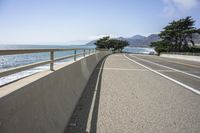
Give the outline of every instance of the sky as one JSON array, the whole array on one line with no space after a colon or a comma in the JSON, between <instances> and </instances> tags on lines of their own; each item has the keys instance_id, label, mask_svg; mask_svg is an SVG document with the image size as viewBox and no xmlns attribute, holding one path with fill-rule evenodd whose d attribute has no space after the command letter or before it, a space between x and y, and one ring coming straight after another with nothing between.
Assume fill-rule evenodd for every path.
<instances>
[{"instance_id":1,"label":"sky","mask_svg":"<svg viewBox=\"0 0 200 133\"><path fill-rule=\"evenodd\" d=\"M130 37L138 34L147 36L153 33L159 33L170 21L179 19L188 16L192 16L196 21L196 27L200 29L200 0L0 0L0 44L43 44L48 43L50 44L57 43L80 44L108 35L112 37Z\"/></svg>"}]
</instances>

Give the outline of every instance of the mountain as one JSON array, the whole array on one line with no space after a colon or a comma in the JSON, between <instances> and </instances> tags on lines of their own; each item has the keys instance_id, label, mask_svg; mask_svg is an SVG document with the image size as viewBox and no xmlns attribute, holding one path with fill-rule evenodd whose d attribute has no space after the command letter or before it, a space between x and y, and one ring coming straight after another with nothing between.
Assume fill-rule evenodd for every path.
<instances>
[{"instance_id":1,"label":"mountain","mask_svg":"<svg viewBox=\"0 0 200 133\"><path fill-rule=\"evenodd\" d=\"M129 39L134 39L132 40L137 39L145 39L147 37L139 35L136 35L132 37Z\"/></svg>"},{"instance_id":2,"label":"mountain","mask_svg":"<svg viewBox=\"0 0 200 133\"><path fill-rule=\"evenodd\" d=\"M91 41L85 44L88 45L94 45L97 40L92 40L94 41Z\"/></svg>"},{"instance_id":3,"label":"mountain","mask_svg":"<svg viewBox=\"0 0 200 133\"><path fill-rule=\"evenodd\" d=\"M150 47L148 46L152 43L150 42L158 41L160 39L158 35L157 34L153 34L147 37L139 35L136 35L132 37L128 38L121 37L117 38L116 39L128 41L131 47ZM95 40L89 42L85 45L95 45L93 44L97 41Z\"/></svg>"},{"instance_id":4,"label":"mountain","mask_svg":"<svg viewBox=\"0 0 200 133\"><path fill-rule=\"evenodd\" d=\"M124 37L116 38L120 40L124 40L128 41L130 46L133 47L149 47L152 41L153 42L160 40L159 36L156 34L151 34L151 35L147 37L139 35L136 35L132 37L128 38L122 38Z\"/></svg>"},{"instance_id":5,"label":"mountain","mask_svg":"<svg viewBox=\"0 0 200 133\"><path fill-rule=\"evenodd\" d=\"M129 46L132 47L149 47L151 43L151 42L155 42L160 40L160 36L159 38L158 34L152 34L148 36L147 37L139 35L136 35L132 37L128 38L121 37L117 38L116 39L128 41L129 42ZM193 37L195 44L200 44L200 35L198 34L194 34ZM87 45L95 45L93 44L97 41L95 40L92 41L86 44Z\"/></svg>"}]
</instances>

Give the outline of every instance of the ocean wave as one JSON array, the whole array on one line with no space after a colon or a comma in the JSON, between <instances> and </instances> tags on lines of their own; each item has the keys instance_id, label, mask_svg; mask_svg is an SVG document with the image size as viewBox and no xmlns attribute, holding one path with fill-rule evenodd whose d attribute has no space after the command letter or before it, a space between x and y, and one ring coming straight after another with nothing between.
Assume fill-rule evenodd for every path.
<instances>
[{"instance_id":1,"label":"ocean wave","mask_svg":"<svg viewBox=\"0 0 200 133\"><path fill-rule=\"evenodd\" d=\"M7 76L0 78L0 86L2 86L10 83L23 78L29 76L30 76L37 73L48 70L50 69L50 65L45 65L37 67L31 69L20 72ZM59 62L54 64L56 65L54 66L57 66L61 64L63 64L66 62ZM4 71L6 70L8 69L4 69Z\"/></svg>"}]
</instances>

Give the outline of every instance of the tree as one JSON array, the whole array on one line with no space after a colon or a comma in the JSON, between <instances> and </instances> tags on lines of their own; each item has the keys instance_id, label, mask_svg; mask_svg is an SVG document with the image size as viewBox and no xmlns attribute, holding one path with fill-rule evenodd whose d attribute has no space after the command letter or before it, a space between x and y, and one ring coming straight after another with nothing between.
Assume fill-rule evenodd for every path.
<instances>
[{"instance_id":1,"label":"tree","mask_svg":"<svg viewBox=\"0 0 200 133\"><path fill-rule=\"evenodd\" d=\"M97 47L97 48L102 49L112 49L113 51L117 51L121 52L124 48L125 47L129 45L130 44L126 41L115 39L110 39L110 37L106 36L108 37L104 37L98 40L97 41L95 44Z\"/></svg>"},{"instance_id":2,"label":"tree","mask_svg":"<svg viewBox=\"0 0 200 133\"><path fill-rule=\"evenodd\" d=\"M193 39L193 34L196 33L200 33L198 28L197 30L194 26L195 21L189 16L189 17L175 21L173 21L167 25L167 26L162 29L164 29L159 35L161 39L161 41L155 44L156 43L152 43L152 47L153 46L157 49L164 48L165 46L165 50L169 51L178 52L184 52L189 51L190 47L189 48L189 43L191 43L193 47L195 45Z\"/></svg>"},{"instance_id":3,"label":"tree","mask_svg":"<svg viewBox=\"0 0 200 133\"><path fill-rule=\"evenodd\" d=\"M152 42L150 46L153 47L155 47L155 50L158 54L159 56L161 52L167 52L168 51L168 47L166 42L165 44L163 41L158 41L156 42Z\"/></svg>"},{"instance_id":4,"label":"tree","mask_svg":"<svg viewBox=\"0 0 200 133\"><path fill-rule=\"evenodd\" d=\"M108 40L111 38L108 36L101 38L95 42L95 45L98 47L96 48L103 49L109 49L108 46Z\"/></svg>"},{"instance_id":5,"label":"tree","mask_svg":"<svg viewBox=\"0 0 200 133\"><path fill-rule=\"evenodd\" d=\"M130 44L126 41L114 39L110 40L109 42L112 44L113 41L114 43L113 44L115 44L111 46L115 49L113 50L116 51L122 52L122 51L124 48L125 47L129 45Z\"/></svg>"}]
</instances>

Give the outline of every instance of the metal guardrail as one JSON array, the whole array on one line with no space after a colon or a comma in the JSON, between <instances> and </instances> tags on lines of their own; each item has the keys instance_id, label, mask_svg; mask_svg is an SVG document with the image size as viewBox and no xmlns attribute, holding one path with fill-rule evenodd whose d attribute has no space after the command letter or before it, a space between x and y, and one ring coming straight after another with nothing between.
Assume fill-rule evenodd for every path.
<instances>
[{"instance_id":1,"label":"metal guardrail","mask_svg":"<svg viewBox=\"0 0 200 133\"><path fill-rule=\"evenodd\" d=\"M36 67L48 64L50 64L50 70L53 71L54 69L54 62L60 61L63 60L70 58L74 58L74 61L76 61L77 57L82 56L83 54L84 58L87 54L90 55L92 53L96 53L96 49L92 48L85 49L83 48L77 48L75 49L28 49L10 50L0 50L0 56L5 55L10 55L23 54L40 53L45 53L49 52L50 54L50 60L41 62L33 63L31 64L18 67L6 70L7 71L0 72L0 77L2 77L17 73L23 71ZM74 54L54 59L54 53L60 51L74 51ZM77 51L84 51L82 52L77 54Z\"/></svg>"},{"instance_id":2,"label":"metal guardrail","mask_svg":"<svg viewBox=\"0 0 200 133\"><path fill-rule=\"evenodd\" d=\"M160 54L167 54L180 55L185 55L196 56L200 56L200 53L196 53L184 52L163 52Z\"/></svg>"}]
</instances>

